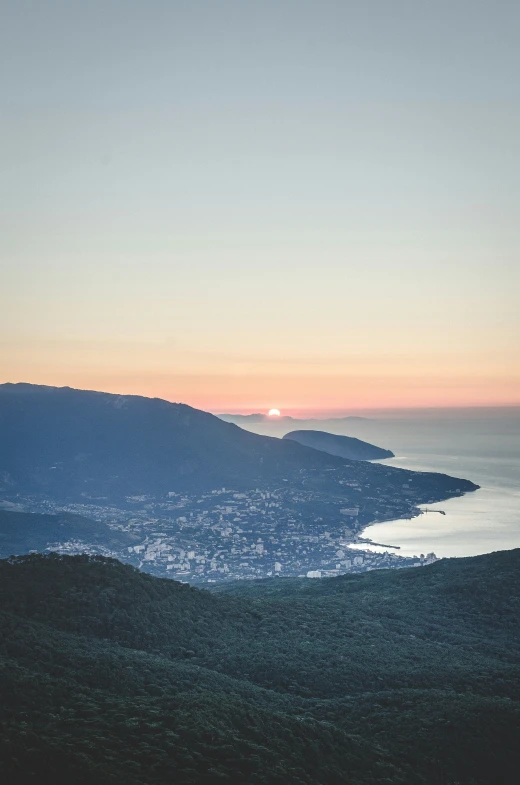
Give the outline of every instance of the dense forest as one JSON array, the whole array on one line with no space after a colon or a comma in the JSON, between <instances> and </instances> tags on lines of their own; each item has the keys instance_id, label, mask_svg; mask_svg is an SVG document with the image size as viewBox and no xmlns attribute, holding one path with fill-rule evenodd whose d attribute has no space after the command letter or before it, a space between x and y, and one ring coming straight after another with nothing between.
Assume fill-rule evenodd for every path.
<instances>
[{"instance_id":1,"label":"dense forest","mask_svg":"<svg viewBox=\"0 0 520 785\"><path fill-rule=\"evenodd\" d=\"M504 785L516 782L520 764L520 549L473 558L441 561L422 569L374 572L323 580L281 579L223 585L213 593L151 576L104 557L41 555L14 557L0 562L0 611L2 630L0 648L1 718L0 777L6 784L161 785L168 783L290 783L334 785L342 783L428 783L432 785Z\"/></svg>"}]
</instances>

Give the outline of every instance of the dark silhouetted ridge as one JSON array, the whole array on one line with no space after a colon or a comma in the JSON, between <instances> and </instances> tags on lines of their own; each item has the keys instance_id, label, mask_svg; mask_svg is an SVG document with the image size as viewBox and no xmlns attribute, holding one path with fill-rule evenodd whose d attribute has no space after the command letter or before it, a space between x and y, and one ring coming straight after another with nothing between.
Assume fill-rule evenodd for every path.
<instances>
[{"instance_id":1,"label":"dark silhouetted ridge","mask_svg":"<svg viewBox=\"0 0 520 785\"><path fill-rule=\"evenodd\" d=\"M139 493L165 493L171 490L209 489L221 486L248 487L282 476L290 477L304 468L323 468L341 465L339 460L297 445L247 432L212 415L186 405L148 398L25 384L0 384L0 469L5 486L25 491L37 491L60 495L86 493L101 495Z\"/></svg>"},{"instance_id":2,"label":"dark silhouetted ridge","mask_svg":"<svg viewBox=\"0 0 520 785\"><path fill-rule=\"evenodd\" d=\"M301 472L316 471L316 477L330 469L356 466L345 459L310 448L291 440L256 435L207 413L185 405L157 399L24 384L0 384L0 489L7 493L37 493L60 499L83 496L91 498L111 498L134 494L165 494L170 491L198 491L224 487L238 489L301 479ZM455 484L461 493L478 487L466 480L454 480L442 475L424 474L415 478L429 488L427 498L444 498L452 494ZM390 482L380 466L370 466L373 484ZM395 493L405 473L393 470Z\"/></svg>"}]
</instances>

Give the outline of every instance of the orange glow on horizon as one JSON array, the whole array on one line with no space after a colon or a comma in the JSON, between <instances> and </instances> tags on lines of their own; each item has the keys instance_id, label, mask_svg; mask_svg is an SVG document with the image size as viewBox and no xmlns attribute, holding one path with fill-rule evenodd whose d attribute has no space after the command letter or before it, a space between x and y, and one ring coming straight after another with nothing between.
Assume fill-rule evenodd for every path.
<instances>
[{"instance_id":1,"label":"orange glow on horizon","mask_svg":"<svg viewBox=\"0 0 520 785\"><path fill-rule=\"evenodd\" d=\"M268 400L280 400L278 411L290 416L390 409L513 406L520 406L520 385L517 377L497 379L459 377L446 379L422 376L369 377L360 375L355 378L344 376L248 376L228 375L132 373L90 373L86 371L61 371L44 369L28 378L25 373L2 377L1 382L26 382L56 386L65 386L123 394L162 398L169 401L185 403L194 407L217 413L265 413L273 409Z\"/></svg>"}]
</instances>

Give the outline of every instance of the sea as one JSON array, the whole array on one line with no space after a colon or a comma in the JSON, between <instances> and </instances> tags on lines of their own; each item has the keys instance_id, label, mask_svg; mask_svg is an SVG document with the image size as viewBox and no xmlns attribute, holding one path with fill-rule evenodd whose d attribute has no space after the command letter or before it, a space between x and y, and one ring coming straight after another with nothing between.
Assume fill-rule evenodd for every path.
<instances>
[{"instance_id":1,"label":"sea","mask_svg":"<svg viewBox=\"0 0 520 785\"><path fill-rule=\"evenodd\" d=\"M366 413L365 417L346 419L300 420L294 423L271 422L247 426L251 430L268 435L279 436L291 429L310 428L355 437L393 451L396 456L381 463L406 469L443 473L470 480L479 485L479 490L435 504L422 505L422 514L414 518L388 521L368 526L361 535L380 545L359 545L364 550L387 551L406 556L434 553L439 557L464 557L520 547L520 407L489 407L465 409L391 410Z\"/></svg>"}]
</instances>

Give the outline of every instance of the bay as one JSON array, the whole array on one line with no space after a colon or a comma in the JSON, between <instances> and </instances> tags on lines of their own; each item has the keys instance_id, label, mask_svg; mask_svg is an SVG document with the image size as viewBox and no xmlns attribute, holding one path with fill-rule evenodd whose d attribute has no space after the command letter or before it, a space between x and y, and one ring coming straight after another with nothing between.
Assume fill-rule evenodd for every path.
<instances>
[{"instance_id":1,"label":"bay","mask_svg":"<svg viewBox=\"0 0 520 785\"><path fill-rule=\"evenodd\" d=\"M300 420L292 426L282 423L258 424L250 429L260 433L278 436L294 428L316 429L356 437L393 451L396 457L380 463L412 470L439 472L471 480L481 486L478 491L435 504L422 506L429 511L415 518L378 523L366 528L361 535L383 545L399 546L398 553L407 557L432 552L440 557L467 556L520 547L520 407L491 407L479 409L424 410L365 412L365 419L340 420L336 419ZM362 549L391 550L385 547L362 545ZM446 515L434 511L442 510Z\"/></svg>"}]
</instances>

